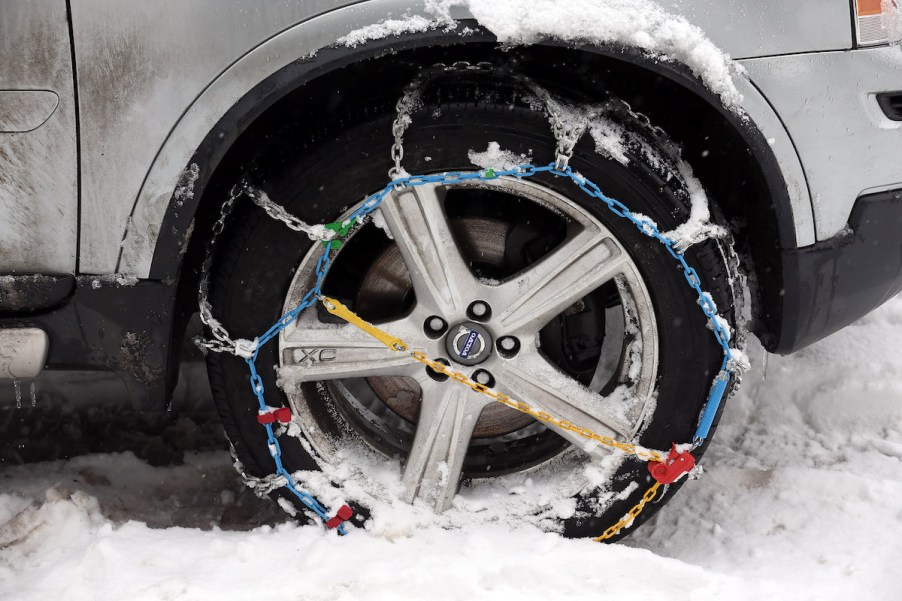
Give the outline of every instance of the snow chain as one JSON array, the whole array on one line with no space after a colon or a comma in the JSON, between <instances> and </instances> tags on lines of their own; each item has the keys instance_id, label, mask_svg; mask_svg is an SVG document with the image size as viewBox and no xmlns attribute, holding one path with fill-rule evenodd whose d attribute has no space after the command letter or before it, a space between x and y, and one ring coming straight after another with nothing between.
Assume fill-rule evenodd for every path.
<instances>
[{"instance_id":1,"label":"snow chain","mask_svg":"<svg viewBox=\"0 0 902 601\"><path fill-rule=\"evenodd\" d=\"M390 334L363 320L352 311L335 299L321 296L321 301L328 312L365 331L394 351L407 352L412 359L425 365L434 371L447 376L452 380L467 386L478 393L483 394L506 406L531 416L538 421L556 426L608 447L617 449L645 461L663 462L664 458L661 453L632 444L619 442L608 436L599 435L588 429L580 427L567 421L558 419L544 411L536 410L523 402L512 399L506 395L477 382L440 362L431 360L420 351L409 351L410 344Z\"/></svg>"},{"instance_id":2,"label":"snow chain","mask_svg":"<svg viewBox=\"0 0 902 601\"><path fill-rule=\"evenodd\" d=\"M412 359L510 408L647 463L654 483L622 518L593 540L600 541L612 538L629 525L657 495L661 485L666 486L690 472L696 462L690 451L700 446L708 435L733 372L739 368L730 345L730 335L711 297L701 289L699 275L685 260L682 248L673 240L661 233L650 219L633 213L622 203L605 195L597 185L572 170L568 165L575 143L582 131L564 126L546 92L542 92L558 144L555 161L545 166L526 164L506 170L461 171L412 176L405 175L401 166L403 155L403 136L410 121L408 112L416 104L419 85L434 74L455 70L484 71L491 67L458 63L451 66L437 65L413 81L397 104L398 114L392 129L395 140L391 152L394 165L389 173L392 180L381 190L365 198L362 204L343 222L309 226L245 183L235 187L222 207L220 218L215 224L203 266L199 295L201 318L214 337L213 341L195 340L203 349L215 352L228 352L246 360L250 373L250 384L259 406L257 420L266 430L267 442L276 470L268 481L285 488L328 526L345 535L344 523L353 515L349 507L343 505L331 519L328 512L314 497L298 488L296 478L283 466L281 448L274 432L275 423L291 423L292 417L289 407L273 408L266 404L262 379L255 368L259 350L294 321L301 312L319 302L330 312L372 336L393 351L408 353ZM697 295L697 301L716 340L723 350L723 361L711 387L692 442L685 445L674 445L668 453L602 435L539 410L479 383L418 351L411 351L407 342L367 322L336 300L322 295L322 286L335 252L342 246L341 239L357 227L394 191L429 184L452 185L466 181L532 177L541 172L569 179L587 195L605 204L612 213L631 222L645 235L660 242L680 266L687 283ZM317 263L315 283L296 307L281 317L271 328L254 340L234 340L215 318L208 300L208 275L212 262L215 244L236 201L245 194L272 217L322 243L325 248ZM517 76L519 82L529 81L523 76Z\"/></svg>"}]
</instances>

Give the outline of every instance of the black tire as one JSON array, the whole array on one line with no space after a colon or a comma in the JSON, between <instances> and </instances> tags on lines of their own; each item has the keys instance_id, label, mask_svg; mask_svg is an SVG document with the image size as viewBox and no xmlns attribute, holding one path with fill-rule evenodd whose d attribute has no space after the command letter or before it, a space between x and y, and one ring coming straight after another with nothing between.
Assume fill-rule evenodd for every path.
<instances>
[{"instance_id":1,"label":"black tire","mask_svg":"<svg viewBox=\"0 0 902 601\"><path fill-rule=\"evenodd\" d=\"M571 182L545 174L535 177L589 210L625 244L639 268L652 296L660 337L657 405L640 438L642 445L660 449L691 440L713 379L723 356L678 265L662 246L638 232L633 224L610 213L602 204L585 196ZM309 223L332 222L362 196L386 185L393 110L387 107L333 120L341 129L328 127L302 145L292 145L288 134L261 150L248 178L291 212ZM492 140L511 151L531 155L539 165L554 158L555 142L545 115L512 98L517 94L509 91L477 97L457 86L452 90L435 89L413 116L413 124L405 137L405 168L412 173L474 169L467 157L468 149L484 150ZM246 202L235 212L217 253L211 277L210 299L217 315L235 337L254 338L278 320L292 275L312 243ZM588 134L576 147L571 166L634 211L652 217L664 232L677 226L688 218L688 194L680 177L663 177L662 171L676 172L672 164L653 166L637 141L642 140L672 162L673 148L660 132L615 102L609 116L619 121L636 143L627 145L627 166L596 153ZM256 422L257 402L250 389L245 361L225 354L209 354L208 365L213 392L229 439L248 473L260 477L274 472L263 429ZM643 462L625 460L607 491L593 490L577 499L577 516L560 521L558 529L568 536L597 536L627 512L653 483ZM686 259L701 275L703 289L709 291L726 319L734 325L734 292L725 241L707 240L687 250ZM271 405L288 404L276 381L277 350L274 342L263 349L257 363ZM289 470L319 470L317 462L296 439L282 435L283 461ZM673 485L644 511L633 526L646 521L679 486ZM632 486L633 491L599 507L599 496L608 499Z\"/></svg>"}]
</instances>

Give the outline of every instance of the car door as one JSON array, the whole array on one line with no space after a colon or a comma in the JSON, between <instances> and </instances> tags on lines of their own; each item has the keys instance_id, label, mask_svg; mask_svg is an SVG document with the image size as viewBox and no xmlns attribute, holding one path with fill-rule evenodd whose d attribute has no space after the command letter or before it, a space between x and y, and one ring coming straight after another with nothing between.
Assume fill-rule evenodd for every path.
<instances>
[{"instance_id":1,"label":"car door","mask_svg":"<svg viewBox=\"0 0 902 601\"><path fill-rule=\"evenodd\" d=\"M62 0L3 0L0 4L0 274L53 273L75 273L78 220L77 129L71 51L66 2Z\"/></svg>"}]
</instances>

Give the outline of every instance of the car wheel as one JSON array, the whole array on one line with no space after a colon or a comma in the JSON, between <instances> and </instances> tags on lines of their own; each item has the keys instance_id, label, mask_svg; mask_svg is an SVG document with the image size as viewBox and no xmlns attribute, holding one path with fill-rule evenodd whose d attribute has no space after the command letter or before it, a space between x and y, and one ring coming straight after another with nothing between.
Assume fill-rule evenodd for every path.
<instances>
[{"instance_id":1,"label":"car wheel","mask_svg":"<svg viewBox=\"0 0 902 601\"><path fill-rule=\"evenodd\" d=\"M724 357L681 270L666 249L565 179L545 172L530 178L427 185L392 193L369 222L351 232L334 258L322 291L431 357L534 407L604 435L658 449L691 440L710 387ZM572 536L598 535L636 504L652 482L645 464L496 403L386 347L317 306L306 311L258 354L257 366L272 406L289 405L296 420L279 433L284 465L291 471L301 471L313 492L331 498L340 492L366 512L388 494L441 511L472 513L485 494L514 490L509 504L518 519ZM352 213L364 196L385 186L393 111L367 111L335 120L342 124L288 152L278 145L260 150L249 177L275 201L308 223L334 222ZM210 299L219 318L236 337L255 338L295 305L314 282L316 262L323 249L246 203L233 214L211 271ZM423 98L405 135L405 168L415 174L476 169L468 157L495 145L526 160L552 161L556 144L544 112L507 90L486 94L438 87ZM611 99L605 118L623 133L621 157L596 149L588 135L577 145L570 166L634 211L653 219L664 232L688 219L690 200L671 142L623 104ZM249 474L261 477L274 471L243 359L212 353L207 360L214 394L235 452ZM710 238L689 248L685 257L732 326L733 281L724 241ZM672 484L635 522L646 520L678 486ZM373 476L382 468L394 474L395 488Z\"/></svg>"}]
</instances>

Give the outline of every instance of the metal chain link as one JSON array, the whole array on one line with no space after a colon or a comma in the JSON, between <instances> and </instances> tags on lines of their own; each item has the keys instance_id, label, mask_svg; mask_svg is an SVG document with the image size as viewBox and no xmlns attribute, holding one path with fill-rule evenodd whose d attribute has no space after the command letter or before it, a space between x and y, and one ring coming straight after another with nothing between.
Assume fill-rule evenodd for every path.
<instances>
[{"instance_id":1,"label":"metal chain link","mask_svg":"<svg viewBox=\"0 0 902 601\"><path fill-rule=\"evenodd\" d=\"M206 340L199 335L193 339L194 343L204 351L236 353L239 345L230 335L226 329L213 315L213 310L209 300L209 275L214 256L216 242L224 230L226 222L233 209L236 202L241 195L241 188L233 187L228 198L220 208L220 216L213 225L202 265L198 296L199 306L199 313L201 321L209 330L215 340Z\"/></svg>"},{"instance_id":2,"label":"metal chain link","mask_svg":"<svg viewBox=\"0 0 902 601\"><path fill-rule=\"evenodd\" d=\"M458 61L449 65L444 63L437 63L420 71L417 75L405 88L395 107L395 118L392 125L392 133L394 140L390 150L390 155L394 165L388 171L389 178L393 180L401 176L404 171L401 163L404 157L403 136L412 122L410 114L418 105L422 88L429 80L434 79L442 75L457 72L478 72L489 73L495 66L488 62L480 62L475 64L465 61Z\"/></svg>"},{"instance_id":3,"label":"metal chain link","mask_svg":"<svg viewBox=\"0 0 902 601\"><path fill-rule=\"evenodd\" d=\"M591 113L580 117L570 126L560 111L560 104L554 100L552 94L526 75L512 71L506 66L498 66L488 62L471 63L467 61L458 61L449 65L438 63L420 72L407 86L395 106L396 117L392 125L393 143L390 150L390 155L394 164L388 171L389 178L395 180L404 172L401 163L404 157L403 136L412 122L410 112L417 106L422 88L429 81L441 75L458 72L503 74L506 80L519 85L527 95L535 96L544 103L556 142L556 168L560 170L566 169L573 154L575 146L587 128Z\"/></svg>"},{"instance_id":4,"label":"metal chain link","mask_svg":"<svg viewBox=\"0 0 902 601\"><path fill-rule=\"evenodd\" d=\"M579 117L573 126L568 126L565 120L553 103L546 99L546 109L551 121L553 134L557 142L556 151L555 168L562 171L567 168L574 152L574 148L586 130L589 121L588 117Z\"/></svg>"},{"instance_id":5,"label":"metal chain link","mask_svg":"<svg viewBox=\"0 0 902 601\"><path fill-rule=\"evenodd\" d=\"M233 339L222 323L213 316L213 310L209 300L209 275L217 241L225 228L225 224L237 201L243 195L248 197L271 217L283 223L292 230L305 233L311 240L325 242L332 240L337 233L323 225L310 225L289 213L286 209L269 198L264 191L251 187L247 182L243 181L231 189L229 197L220 208L220 215L211 230L202 267L199 288L199 312L201 321L210 331L215 340L206 340L199 336L193 338L194 343L205 352L227 352L243 358L249 357L255 350L259 344L258 340Z\"/></svg>"},{"instance_id":6,"label":"metal chain link","mask_svg":"<svg viewBox=\"0 0 902 601\"><path fill-rule=\"evenodd\" d=\"M246 486L251 489L258 498L264 498L272 491L287 485L287 479L282 475L277 473L273 474L269 474L261 478L248 474L243 464L238 457L234 446L230 444L230 453L233 459L233 466L238 472Z\"/></svg>"},{"instance_id":7,"label":"metal chain link","mask_svg":"<svg viewBox=\"0 0 902 601\"><path fill-rule=\"evenodd\" d=\"M609 448L614 448L643 461L663 462L665 454L655 450L645 448L641 446L618 441L609 436L600 435L589 429L578 426L568 421L559 419L544 411L537 410L524 402L513 399L484 385L474 381L465 375L452 369L440 362L431 360L421 352L415 351L409 353L413 359L428 366L433 370L469 387L478 393L483 394L512 409L530 416L538 421L556 426L563 430L569 431L589 440L596 442Z\"/></svg>"},{"instance_id":8,"label":"metal chain link","mask_svg":"<svg viewBox=\"0 0 902 601\"><path fill-rule=\"evenodd\" d=\"M643 510L647 504L655 498L658 490L661 486L661 482L655 482L644 494L641 500L629 510L627 514L616 523L605 530L603 534L597 537L593 538L593 541L600 542L610 539L617 535L622 529L631 525Z\"/></svg>"},{"instance_id":9,"label":"metal chain link","mask_svg":"<svg viewBox=\"0 0 902 601\"><path fill-rule=\"evenodd\" d=\"M241 192L249 197L256 205L260 207L272 218L283 223L292 230L305 233L311 240L324 242L331 240L335 237L335 232L326 228L324 224L310 225L289 213L285 208L271 200L265 192L259 189L253 188L245 184L241 187Z\"/></svg>"}]
</instances>

